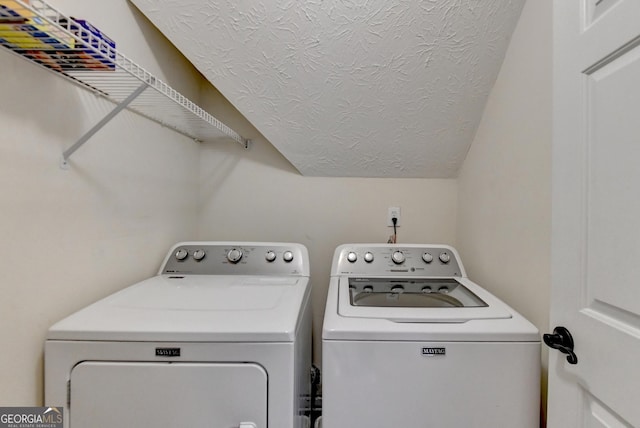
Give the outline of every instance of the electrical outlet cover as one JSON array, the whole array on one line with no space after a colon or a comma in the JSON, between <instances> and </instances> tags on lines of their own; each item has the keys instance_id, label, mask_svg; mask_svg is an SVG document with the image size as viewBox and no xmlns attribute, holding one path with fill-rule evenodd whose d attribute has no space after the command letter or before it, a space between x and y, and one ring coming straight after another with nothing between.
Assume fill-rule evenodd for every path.
<instances>
[{"instance_id":1,"label":"electrical outlet cover","mask_svg":"<svg viewBox=\"0 0 640 428\"><path fill-rule=\"evenodd\" d=\"M400 207L389 207L388 210L388 219L387 226L392 227L393 227L392 217L393 218L397 218L396 228L397 227L399 227L401 222L400 223L401 217L401 211Z\"/></svg>"}]
</instances>

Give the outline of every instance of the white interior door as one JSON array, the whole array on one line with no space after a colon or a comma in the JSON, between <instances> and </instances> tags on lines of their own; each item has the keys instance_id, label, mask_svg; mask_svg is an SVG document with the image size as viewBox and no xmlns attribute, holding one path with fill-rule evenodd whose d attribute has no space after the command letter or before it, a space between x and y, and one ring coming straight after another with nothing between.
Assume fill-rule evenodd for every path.
<instances>
[{"instance_id":1,"label":"white interior door","mask_svg":"<svg viewBox=\"0 0 640 428\"><path fill-rule=\"evenodd\" d=\"M70 428L139 428L143 427L166 428L186 427L193 428L267 428L267 375L263 368L254 364L169 363L99 362L84 362L74 368L71 375Z\"/></svg>"},{"instance_id":2,"label":"white interior door","mask_svg":"<svg viewBox=\"0 0 640 428\"><path fill-rule=\"evenodd\" d=\"M640 0L559 0L554 2L554 101L552 275L552 325L567 327L574 339L577 364L568 364L565 355L557 351L550 351L548 424L550 428L596 427L640 427L640 409L638 398L640 387L640 212Z\"/></svg>"}]
</instances>

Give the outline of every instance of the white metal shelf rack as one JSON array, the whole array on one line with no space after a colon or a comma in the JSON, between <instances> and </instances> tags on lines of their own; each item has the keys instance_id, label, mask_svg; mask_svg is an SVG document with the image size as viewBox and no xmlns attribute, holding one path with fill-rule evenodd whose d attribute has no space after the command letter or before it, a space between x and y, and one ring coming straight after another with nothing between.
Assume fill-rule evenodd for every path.
<instances>
[{"instance_id":1,"label":"white metal shelf rack","mask_svg":"<svg viewBox=\"0 0 640 428\"><path fill-rule=\"evenodd\" d=\"M200 142L229 137L248 149L250 142L220 121L119 52L101 37L79 25L78 21L63 14L42 0L20 0L0 1L0 5L5 6L0 17L0 43L6 48L33 62L86 88L116 104L115 108L62 154L62 166L67 168L69 157L117 114L126 108ZM28 30L36 30L41 33L35 36ZM10 9L15 14L6 13ZM22 38L20 30L25 30Z\"/></svg>"}]
</instances>

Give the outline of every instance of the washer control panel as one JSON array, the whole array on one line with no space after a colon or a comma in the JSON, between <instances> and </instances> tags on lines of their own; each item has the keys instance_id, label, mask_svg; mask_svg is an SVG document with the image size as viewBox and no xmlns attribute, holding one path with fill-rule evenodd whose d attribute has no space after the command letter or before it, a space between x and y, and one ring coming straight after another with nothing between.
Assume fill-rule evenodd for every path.
<instances>
[{"instance_id":1,"label":"washer control panel","mask_svg":"<svg viewBox=\"0 0 640 428\"><path fill-rule=\"evenodd\" d=\"M444 245L420 245L410 244L406 245L390 244L349 244L338 247L334 256L332 275L351 275L380 276L393 275L455 277L464 276L463 268L456 251L452 247Z\"/></svg>"},{"instance_id":2,"label":"washer control panel","mask_svg":"<svg viewBox=\"0 0 640 428\"><path fill-rule=\"evenodd\" d=\"M309 276L308 251L302 244L272 243L236 243L226 242L222 243L202 242L186 242L174 246L166 258L161 273L173 275L193 274L210 275L294 275Z\"/></svg>"}]
</instances>

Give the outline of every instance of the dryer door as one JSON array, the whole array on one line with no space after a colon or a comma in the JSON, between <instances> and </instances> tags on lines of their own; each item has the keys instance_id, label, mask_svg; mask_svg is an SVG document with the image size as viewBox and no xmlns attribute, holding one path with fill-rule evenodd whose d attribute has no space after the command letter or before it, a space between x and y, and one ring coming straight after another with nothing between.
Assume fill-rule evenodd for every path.
<instances>
[{"instance_id":1,"label":"dryer door","mask_svg":"<svg viewBox=\"0 0 640 428\"><path fill-rule=\"evenodd\" d=\"M93 362L83 362L74 367L71 374L70 391L70 428L130 428L149 427L164 428L187 427L246 427L267 428L267 374L262 367L255 364L179 363Z\"/></svg>"}]
</instances>

